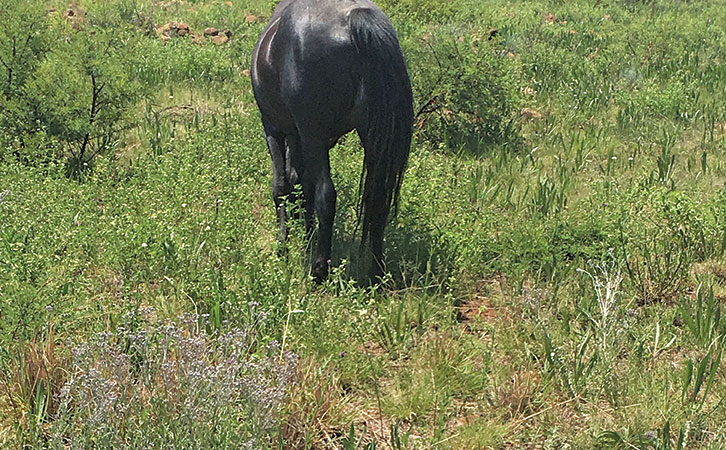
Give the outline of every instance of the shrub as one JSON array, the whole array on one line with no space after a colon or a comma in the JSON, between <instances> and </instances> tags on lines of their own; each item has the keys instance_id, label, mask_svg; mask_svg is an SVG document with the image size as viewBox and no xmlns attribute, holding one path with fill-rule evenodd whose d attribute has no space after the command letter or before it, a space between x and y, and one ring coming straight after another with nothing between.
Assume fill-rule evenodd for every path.
<instances>
[{"instance_id":1,"label":"shrub","mask_svg":"<svg viewBox=\"0 0 726 450\"><path fill-rule=\"evenodd\" d=\"M72 348L73 360L68 380L61 391L57 416L50 429L49 447L89 448L150 447L202 448L238 447L245 448L262 448L269 444L270 436L277 424L279 410L285 399L286 391L296 365L296 357L289 353L281 354L279 346L274 342L258 354L253 353L253 334L247 329L237 328L219 335L209 334L199 329L198 317L186 316L175 322L158 323L154 327L142 326L137 329L120 327L116 333L100 333L95 338ZM131 314L125 321L130 324L137 320Z\"/></svg>"},{"instance_id":2,"label":"shrub","mask_svg":"<svg viewBox=\"0 0 726 450\"><path fill-rule=\"evenodd\" d=\"M139 38L126 27L104 28L86 26L81 19L71 22L50 20L45 1L13 2L2 0L0 11L9 19L7 25L0 28L0 144L11 149L17 158L26 164L36 165L67 157L67 175L74 176L92 163L94 157L112 148L119 134L132 123L129 111L142 94L143 88L133 72L133 65L127 63Z\"/></svg>"},{"instance_id":3,"label":"shrub","mask_svg":"<svg viewBox=\"0 0 726 450\"><path fill-rule=\"evenodd\" d=\"M625 195L624 214L619 225L620 230L621 246L625 260L628 276L638 295L638 300L642 303L671 300L683 289L688 277L689 269L694 262L701 261L711 256L714 248L706 244L709 231L700 205L681 192L674 192L661 185L655 185L652 176L648 179L641 179L639 185Z\"/></svg>"},{"instance_id":4,"label":"shrub","mask_svg":"<svg viewBox=\"0 0 726 450\"><path fill-rule=\"evenodd\" d=\"M696 89L695 85L687 85L677 80L673 80L661 85L649 82L632 81L633 78L639 76L630 69L623 74L623 83L633 85L632 89L625 88L617 91L616 98L620 107L617 119L621 127L631 122L643 122L647 119L658 118L664 118L672 120L684 120L689 118L688 113L695 109L697 100ZM638 83L643 85L638 87Z\"/></svg>"},{"instance_id":5,"label":"shrub","mask_svg":"<svg viewBox=\"0 0 726 450\"><path fill-rule=\"evenodd\" d=\"M11 144L16 156L25 157L21 150L25 143L24 141L34 122L24 94L26 83L32 79L36 68L50 47L50 39L45 2L37 0L29 1L0 0L0 14L3 18L3 24L0 28L0 146L6 146Z\"/></svg>"},{"instance_id":6,"label":"shrub","mask_svg":"<svg viewBox=\"0 0 726 450\"><path fill-rule=\"evenodd\" d=\"M439 27L433 32L424 35L421 42L407 44L406 53L418 110L416 126L424 139L434 142L443 142L451 148L464 147L475 151L480 143L505 142L516 138L517 134L513 126L515 113L520 107L519 78L520 73L513 54L509 52L487 33L472 33Z\"/></svg>"},{"instance_id":7,"label":"shrub","mask_svg":"<svg viewBox=\"0 0 726 450\"><path fill-rule=\"evenodd\" d=\"M129 127L132 122L129 110L141 94L142 87L124 62L133 50L133 40L124 39L116 30L99 30L92 33L70 32L62 43L56 45L48 55L38 66L37 71L25 90L29 105L37 121L47 128L47 133L61 143L70 156L67 166L67 175L73 176L92 163L94 157L112 147L120 132Z\"/></svg>"}]
</instances>

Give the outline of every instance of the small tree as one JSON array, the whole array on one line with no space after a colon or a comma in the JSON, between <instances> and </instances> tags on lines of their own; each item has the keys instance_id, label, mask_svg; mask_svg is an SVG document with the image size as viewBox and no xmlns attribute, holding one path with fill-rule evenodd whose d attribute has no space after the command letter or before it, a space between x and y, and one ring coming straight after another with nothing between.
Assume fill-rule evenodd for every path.
<instances>
[{"instance_id":1,"label":"small tree","mask_svg":"<svg viewBox=\"0 0 726 450\"><path fill-rule=\"evenodd\" d=\"M423 40L413 37L403 41L404 51L408 59L417 107L416 127L421 138L431 142L445 142L450 148L463 147L476 152L481 143L504 142L518 142L519 136L513 122L521 102L519 87L521 75L516 62L509 56L507 46L493 34L470 30L457 38L450 27L442 27L427 35Z\"/></svg>"},{"instance_id":2,"label":"small tree","mask_svg":"<svg viewBox=\"0 0 726 450\"><path fill-rule=\"evenodd\" d=\"M142 86L134 77L126 61L134 46L135 38L118 30L97 29L90 31L68 32L63 41L54 47L44 60L39 64L34 77L26 86L25 92L35 116L47 129L48 134L60 142L70 157L67 164L67 175L75 176L91 164L96 156L112 147L121 131L128 128L132 122L130 107L140 98Z\"/></svg>"}]
</instances>

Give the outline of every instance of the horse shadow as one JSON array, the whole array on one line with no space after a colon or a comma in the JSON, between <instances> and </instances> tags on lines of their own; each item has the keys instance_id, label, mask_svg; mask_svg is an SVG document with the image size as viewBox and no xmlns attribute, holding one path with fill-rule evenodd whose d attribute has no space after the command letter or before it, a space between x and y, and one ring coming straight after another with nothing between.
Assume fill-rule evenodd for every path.
<instances>
[{"instance_id":1,"label":"horse shadow","mask_svg":"<svg viewBox=\"0 0 726 450\"><path fill-rule=\"evenodd\" d=\"M442 285L451 274L454 266L454 252L427 222L410 211L401 211L398 217L390 221L385 234L385 271L387 275L386 286L395 290L413 288L434 289ZM369 270L372 260L372 256L367 246L361 245L359 228L350 226L355 218L346 220L336 220L333 235L333 250L332 257L333 273L337 272L344 281L352 280L359 286L366 287L378 282L370 278Z\"/></svg>"}]
</instances>

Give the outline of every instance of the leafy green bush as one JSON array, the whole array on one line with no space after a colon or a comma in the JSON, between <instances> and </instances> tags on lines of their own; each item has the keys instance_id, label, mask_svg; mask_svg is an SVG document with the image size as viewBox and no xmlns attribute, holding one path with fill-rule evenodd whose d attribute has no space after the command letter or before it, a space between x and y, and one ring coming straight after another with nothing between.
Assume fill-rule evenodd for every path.
<instances>
[{"instance_id":1,"label":"leafy green bush","mask_svg":"<svg viewBox=\"0 0 726 450\"><path fill-rule=\"evenodd\" d=\"M3 81L0 105L4 107L0 120L0 142L11 148L17 157L28 164L43 164L52 159L67 159L67 175L73 176L92 163L94 157L113 147L120 133L131 125L130 107L140 98L143 88L133 71L133 67L127 63L138 39L126 27L110 28L83 27L81 21L70 24L63 20L50 21L44 2L20 2L16 5L0 7L8 12L9 26L0 28L0 62L4 73L0 72ZM51 41L50 35L62 36Z\"/></svg>"},{"instance_id":2,"label":"leafy green bush","mask_svg":"<svg viewBox=\"0 0 726 450\"><path fill-rule=\"evenodd\" d=\"M51 44L51 38L44 1L36 0L22 1L0 0L0 15L4 18L0 30L0 145L11 147L16 156L23 158L30 156L23 150L27 143L31 148L35 148L27 142L30 132L37 130L32 111L29 107L25 93L26 84L33 78L35 70L43 59Z\"/></svg>"},{"instance_id":3,"label":"leafy green bush","mask_svg":"<svg viewBox=\"0 0 726 450\"><path fill-rule=\"evenodd\" d=\"M415 96L417 103L417 127L422 138L431 142L440 143L454 149L461 147L475 150L483 143L516 141L517 133L514 123L515 114L519 109L521 101L519 89L520 81L520 71L514 55L501 46L499 39L490 39L490 34L465 30L457 30L445 26L419 37L415 45L411 42L404 43Z\"/></svg>"},{"instance_id":4,"label":"leafy green bush","mask_svg":"<svg viewBox=\"0 0 726 450\"><path fill-rule=\"evenodd\" d=\"M697 94L694 86L687 86L677 80L671 80L663 85L659 85L652 82L645 83L636 81L634 86L630 89L617 90L616 99L621 108L618 114L618 120L622 125L632 122L641 123L642 121L663 118L674 120L679 120L687 118L687 113L693 110L697 100ZM626 79L632 78L631 72L626 72Z\"/></svg>"},{"instance_id":5,"label":"leafy green bush","mask_svg":"<svg viewBox=\"0 0 726 450\"><path fill-rule=\"evenodd\" d=\"M133 42L122 38L116 31L98 29L93 34L80 32L67 34L67 39L56 45L40 64L25 90L29 104L38 122L47 127L48 134L59 141L70 155L67 167L67 175L76 175L92 162L95 156L111 148L121 131L129 127L132 123L129 108L139 98L142 88L124 62L133 50Z\"/></svg>"},{"instance_id":6,"label":"leafy green bush","mask_svg":"<svg viewBox=\"0 0 726 450\"><path fill-rule=\"evenodd\" d=\"M670 300L683 289L690 268L693 263L712 256L713 247L706 245L709 229L703 209L690 198L681 192L674 192L661 185L657 185L643 177L640 184L625 195L620 226L621 243L628 275L638 295L640 302L648 302Z\"/></svg>"}]
</instances>

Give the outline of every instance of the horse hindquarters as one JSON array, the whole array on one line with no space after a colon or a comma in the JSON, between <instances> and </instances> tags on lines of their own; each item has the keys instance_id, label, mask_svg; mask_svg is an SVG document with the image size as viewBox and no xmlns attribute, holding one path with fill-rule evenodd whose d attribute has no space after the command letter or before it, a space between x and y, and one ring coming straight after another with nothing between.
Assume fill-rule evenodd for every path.
<instances>
[{"instance_id":1,"label":"horse hindquarters","mask_svg":"<svg viewBox=\"0 0 726 450\"><path fill-rule=\"evenodd\" d=\"M255 48L251 73L255 95L266 129L268 124L281 133L268 140L274 168L273 190L281 229L281 239L285 238L287 213L283 202L289 197L294 178L299 177L306 203L306 227L311 231L314 215L318 217L319 227L312 271L317 280L327 277L331 251L332 229L335 212L336 194L330 175L328 151L339 137L356 128L365 147L364 180L361 205L363 228L362 242L369 240L374 258L373 271L375 275L382 273L383 233L391 205L395 206L409 152L413 111L410 84L395 32L385 15L368 0L353 0L344 3L337 0L282 0Z\"/></svg>"}]
</instances>

